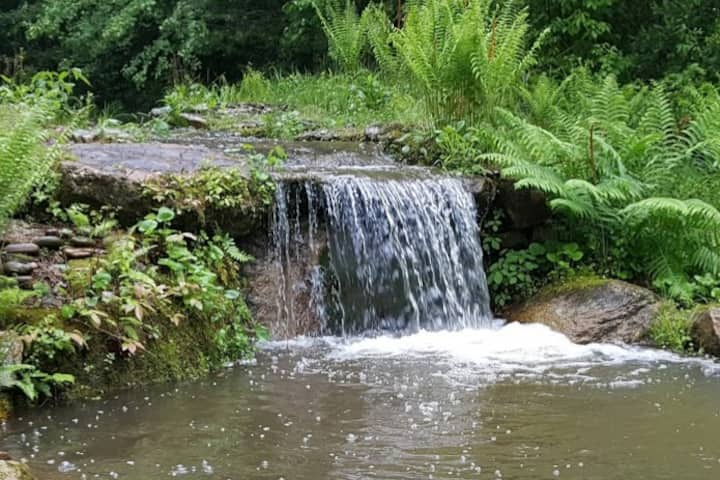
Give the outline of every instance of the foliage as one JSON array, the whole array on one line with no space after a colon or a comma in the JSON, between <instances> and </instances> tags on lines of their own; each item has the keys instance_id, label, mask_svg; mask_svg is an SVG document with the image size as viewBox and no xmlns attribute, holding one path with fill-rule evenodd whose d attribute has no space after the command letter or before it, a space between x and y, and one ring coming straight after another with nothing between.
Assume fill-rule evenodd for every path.
<instances>
[{"instance_id":1,"label":"foliage","mask_svg":"<svg viewBox=\"0 0 720 480\"><path fill-rule=\"evenodd\" d=\"M493 294L493 301L496 307L503 307L511 302L526 299L536 292L547 283L572 276L575 272L584 256L584 253L577 244L573 243L545 242L545 243L531 243L527 249L519 250L502 250L497 261L490 265L488 272L488 285Z\"/></svg>"},{"instance_id":2,"label":"foliage","mask_svg":"<svg viewBox=\"0 0 720 480\"><path fill-rule=\"evenodd\" d=\"M0 87L0 191L4 192L0 199L0 231L7 219L25 203L34 187L43 182L62 153L58 145L67 139L67 132L52 128L54 123L70 114L75 106L84 102L72 94L76 81L86 81L80 70L70 70L62 73L41 72L35 75L28 84L16 83L10 79L3 77L3 83Z\"/></svg>"},{"instance_id":3,"label":"foliage","mask_svg":"<svg viewBox=\"0 0 720 480\"><path fill-rule=\"evenodd\" d=\"M62 308L65 318L79 320L88 327L117 342L120 352L131 356L147 348L148 343L158 339L161 331L160 325L167 324L176 326L194 319L203 318L222 326L224 336L220 346L223 359L242 350L245 355L251 343L250 313L235 287L238 282L239 266L251 259L238 249L229 237L196 236L173 229L170 225L175 218L175 211L163 207L137 224L127 236L115 242L106 256L98 261L92 270L83 289L86 293ZM226 337L232 332L232 342Z\"/></svg>"},{"instance_id":4,"label":"foliage","mask_svg":"<svg viewBox=\"0 0 720 480\"><path fill-rule=\"evenodd\" d=\"M169 175L146 185L147 191L156 201L170 205L178 212L191 212L198 215L203 224L206 219L206 213L210 210L218 211L243 212L247 214L254 214L261 210L272 202L275 186L266 169L275 167L285 159L285 152L278 146L265 155L256 153L251 149L243 149L247 156L249 172L238 168L227 168L207 167L192 175Z\"/></svg>"},{"instance_id":5,"label":"foliage","mask_svg":"<svg viewBox=\"0 0 720 480\"><path fill-rule=\"evenodd\" d=\"M75 379L72 375L58 373L52 374L48 374L38 370L35 366L26 364L15 364L11 365L0 365L0 389L19 389L30 401L35 401L42 395L49 397L53 397L52 388L74 383Z\"/></svg>"},{"instance_id":6,"label":"foliage","mask_svg":"<svg viewBox=\"0 0 720 480\"><path fill-rule=\"evenodd\" d=\"M361 68L361 57L365 41L365 33L354 0L326 0L319 4L315 0L313 4L328 42L329 55L341 70L345 72L355 72Z\"/></svg>"},{"instance_id":7,"label":"foliage","mask_svg":"<svg viewBox=\"0 0 720 480\"><path fill-rule=\"evenodd\" d=\"M679 130L669 101L662 87L634 89L620 87L612 76L599 81L581 71L563 83L561 98L557 107L545 114L544 127L507 110L498 110L503 127L478 140L490 145L495 152L478 156L478 160L500 167L503 175L516 180L516 187L537 189L548 194L551 208L567 218L581 242L593 237L599 246L593 247L601 258L609 251L630 256L640 269L637 274L663 282L692 278L696 274L720 272L720 259L715 254L720 224L717 193L697 187L705 183L714 184L717 174L713 153L715 124L698 115L683 130ZM583 231L600 233L583 237ZM612 248L621 244L625 252Z\"/></svg>"},{"instance_id":8,"label":"foliage","mask_svg":"<svg viewBox=\"0 0 720 480\"><path fill-rule=\"evenodd\" d=\"M511 106L528 70L536 63L536 52L545 34L540 34L528 48L528 11L518 8L515 2L505 2L502 8L493 14L490 0L428 0L411 4L402 27L391 34L390 38L404 67L426 106L428 113L436 124L451 120L467 119L473 121L490 119L497 107Z\"/></svg>"},{"instance_id":9,"label":"foliage","mask_svg":"<svg viewBox=\"0 0 720 480\"><path fill-rule=\"evenodd\" d=\"M692 350L692 339L690 333L691 324L688 312L679 310L675 306L670 303L665 303L661 308L656 319L651 326L650 332L650 336L654 344L659 347L679 352L687 352Z\"/></svg>"}]
</instances>

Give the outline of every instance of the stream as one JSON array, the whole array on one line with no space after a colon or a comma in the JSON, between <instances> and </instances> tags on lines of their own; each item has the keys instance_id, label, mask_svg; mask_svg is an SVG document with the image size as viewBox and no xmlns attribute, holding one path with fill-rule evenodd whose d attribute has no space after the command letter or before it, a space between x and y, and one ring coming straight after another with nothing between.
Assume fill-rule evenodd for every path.
<instances>
[{"instance_id":1,"label":"stream","mask_svg":"<svg viewBox=\"0 0 720 480\"><path fill-rule=\"evenodd\" d=\"M112 397L73 406L53 408L16 419L5 427L0 448L28 461L40 479L156 479L174 477L228 479L494 479L711 479L720 476L720 368L710 361L684 358L654 350L604 345L579 346L541 325L496 325L492 328L344 340L336 337L306 338L264 344L256 362L227 370L205 381L126 392Z\"/></svg>"}]
</instances>

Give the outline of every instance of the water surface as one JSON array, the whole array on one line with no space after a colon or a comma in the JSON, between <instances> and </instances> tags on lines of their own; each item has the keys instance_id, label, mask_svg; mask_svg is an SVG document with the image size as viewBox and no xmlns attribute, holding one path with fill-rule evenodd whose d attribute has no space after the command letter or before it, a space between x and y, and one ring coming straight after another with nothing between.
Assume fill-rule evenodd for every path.
<instances>
[{"instance_id":1,"label":"water surface","mask_svg":"<svg viewBox=\"0 0 720 480\"><path fill-rule=\"evenodd\" d=\"M444 332L345 341L336 338L296 340L265 345L255 365L238 366L205 381L123 393L112 398L48 410L19 419L4 427L0 448L27 460L41 479L119 478L132 479L192 478L233 479L532 479L720 479L720 382L717 365L705 360L685 360L662 352L605 345L577 346L545 327L511 325L503 328Z\"/></svg>"}]
</instances>

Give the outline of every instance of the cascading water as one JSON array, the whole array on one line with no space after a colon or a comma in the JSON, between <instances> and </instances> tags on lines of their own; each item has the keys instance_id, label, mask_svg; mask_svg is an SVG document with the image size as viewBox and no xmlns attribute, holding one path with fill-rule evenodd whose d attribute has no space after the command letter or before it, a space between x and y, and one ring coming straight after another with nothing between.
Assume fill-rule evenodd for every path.
<instances>
[{"instance_id":1,"label":"cascading water","mask_svg":"<svg viewBox=\"0 0 720 480\"><path fill-rule=\"evenodd\" d=\"M322 177L315 181L307 181L292 188L282 185L278 188L273 223L273 238L280 282L278 312L284 322L295 322L294 314L300 284L306 284L308 309L316 319L321 333L352 334L371 331L407 331L451 329L488 326L492 317L482 257L474 200L459 180L422 174L398 176L341 174ZM318 259L319 263L305 279L292 278L291 260L302 255L301 250Z\"/></svg>"}]
</instances>

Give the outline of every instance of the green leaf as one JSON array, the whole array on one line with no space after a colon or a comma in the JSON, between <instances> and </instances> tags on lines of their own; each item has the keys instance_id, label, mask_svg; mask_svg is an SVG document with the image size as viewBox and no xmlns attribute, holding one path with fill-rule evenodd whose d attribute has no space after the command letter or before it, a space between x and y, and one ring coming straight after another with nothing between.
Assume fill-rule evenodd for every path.
<instances>
[{"instance_id":1,"label":"green leaf","mask_svg":"<svg viewBox=\"0 0 720 480\"><path fill-rule=\"evenodd\" d=\"M171 221L175 218L175 212L167 207L162 207L158 210L157 217L158 221L162 223L167 223Z\"/></svg>"}]
</instances>

